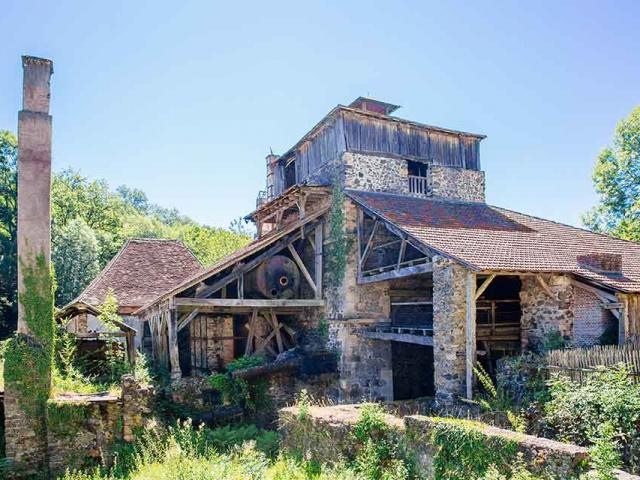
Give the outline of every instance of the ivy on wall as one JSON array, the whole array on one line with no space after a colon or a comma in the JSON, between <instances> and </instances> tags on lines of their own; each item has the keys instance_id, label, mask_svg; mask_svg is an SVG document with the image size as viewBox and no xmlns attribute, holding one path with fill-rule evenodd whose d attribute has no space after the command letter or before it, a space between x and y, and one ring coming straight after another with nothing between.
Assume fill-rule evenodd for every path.
<instances>
[{"instance_id":1,"label":"ivy on wall","mask_svg":"<svg viewBox=\"0 0 640 480\"><path fill-rule=\"evenodd\" d=\"M465 480L483 478L491 468L503 473L510 472L517 459L517 441L498 437L487 437L482 431L483 425L469 420L461 420L449 419L436 419L432 433L432 442L438 448L434 458L435 479L440 480Z\"/></svg>"},{"instance_id":2,"label":"ivy on wall","mask_svg":"<svg viewBox=\"0 0 640 480\"><path fill-rule=\"evenodd\" d=\"M25 323L30 333L29 335L18 333L8 341L5 352L5 366L4 370L5 386L14 389L18 392L20 406L26 415L36 421L36 428L41 432L45 431L46 405L50 392L53 349L54 321L53 317L54 295L53 277L43 252L35 256L29 256L25 259L19 259L23 276L24 291L19 293L19 301L23 308Z\"/></svg>"},{"instance_id":3,"label":"ivy on wall","mask_svg":"<svg viewBox=\"0 0 640 480\"><path fill-rule=\"evenodd\" d=\"M337 288L343 281L346 270L348 255L352 244L352 240L348 238L345 231L346 219L344 208L344 201L345 199L343 182L339 179L338 174L334 171L331 205L328 218L328 224L329 228L327 245L325 250L326 262L326 280L329 287Z\"/></svg>"},{"instance_id":4,"label":"ivy on wall","mask_svg":"<svg viewBox=\"0 0 640 480\"><path fill-rule=\"evenodd\" d=\"M60 436L75 436L86 424L87 419L89 418L91 405L89 402L75 402L55 400L52 399L47 402L47 425L48 431Z\"/></svg>"}]
</instances>

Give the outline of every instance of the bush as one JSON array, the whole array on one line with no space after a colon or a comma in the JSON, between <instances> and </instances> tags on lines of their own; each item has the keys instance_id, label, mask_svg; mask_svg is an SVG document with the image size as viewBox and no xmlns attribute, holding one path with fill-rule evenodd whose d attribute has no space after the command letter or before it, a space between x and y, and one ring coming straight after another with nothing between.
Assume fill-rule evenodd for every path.
<instances>
[{"instance_id":1,"label":"bush","mask_svg":"<svg viewBox=\"0 0 640 480\"><path fill-rule=\"evenodd\" d=\"M232 377L231 373L235 371L260 366L265 363L265 358L258 356L243 356L229 363L225 373L219 373L209 377L208 381L212 388L222 394L223 400L226 404L241 407L253 412L266 405L268 401L267 394L267 383L265 379L261 378L250 382L244 379Z\"/></svg>"},{"instance_id":2,"label":"bush","mask_svg":"<svg viewBox=\"0 0 640 480\"><path fill-rule=\"evenodd\" d=\"M627 366L621 364L610 368L601 367L581 384L556 375L550 382L550 400L544 407L544 421L560 440L587 446L597 443L596 439L601 438L602 426L609 424L611 429L610 440L618 442L623 447L623 456L628 466L632 464L632 456L640 444L640 385L632 383Z\"/></svg>"}]
</instances>

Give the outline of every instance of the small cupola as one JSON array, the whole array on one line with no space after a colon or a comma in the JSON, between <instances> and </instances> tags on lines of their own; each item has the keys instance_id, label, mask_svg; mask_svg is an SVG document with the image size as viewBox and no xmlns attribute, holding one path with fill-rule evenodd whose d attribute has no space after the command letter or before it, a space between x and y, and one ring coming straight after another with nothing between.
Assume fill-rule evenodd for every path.
<instances>
[{"instance_id":1,"label":"small cupola","mask_svg":"<svg viewBox=\"0 0 640 480\"><path fill-rule=\"evenodd\" d=\"M384 102L374 99L366 97L359 97L348 106L351 108L385 115L389 115L395 111L400 108L400 106Z\"/></svg>"}]
</instances>

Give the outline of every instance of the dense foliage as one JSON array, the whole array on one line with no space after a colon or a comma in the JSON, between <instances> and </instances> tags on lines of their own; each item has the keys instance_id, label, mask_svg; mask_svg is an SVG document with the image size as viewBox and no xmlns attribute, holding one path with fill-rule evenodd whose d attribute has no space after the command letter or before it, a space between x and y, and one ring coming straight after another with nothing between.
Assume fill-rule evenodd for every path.
<instances>
[{"instance_id":1,"label":"dense foliage","mask_svg":"<svg viewBox=\"0 0 640 480\"><path fill-rule=\"evenodd\" d=\"M215 374L209 377L208 381L212 388L220 393L225 404L244 408L251 412L255 412L258 408L266 406L269 400L267 396L267 381L263 378L250 381L240 378L236 378L231 375L235 371L259 366L265 364L265 359L260 356L243 356L234 360L227 365L226 372Z\"/></svg>"},{"instance_id":2,"label":"dense foliage","mask_svg":"<svg viewBox=\"0 0 640 480\"><path fill-rule=\"evenodd\" d=\"M585 225L596 231L608 233L623 238L640 242L640 106L634 109L629 116L618 123L614 135L612 145L602 150L597 160L593 176L594 184L600 199L599 204L583 218Z\"/></svg>"},{"instance_id":3,"label":"dense foliage","mask_svg":"<svg viewBox=\"0 0 640 480\"><path fill-rule=\"evenodd\" d=\"M587 378L582 384L560 377L553 378L550 383L550 401L544 405L544 420L558 439L580 445L598 444L603 437L616 442L624 451L625 462L630 466L640 467L640 391L640 385L633 382L627 368L623 365L610 368L602 368Z\"/></svg>"},{"instance_id":4,"label":"dense foliage","mask_svg":"<svg viewBox=\"0 0 640 480\"><path fill-rule=\"evenodd\" d=\"M99 269L103 268L128 238L137 237L180 239L190 248L202 263L206 265L239 248L250 240L251 232L241 220L234 221L229 229L210 227L198 223L174 209L168 209L152 204L141 190L120 186L113 192L105 180L91 180L70 168L53 174L52 185L52 258L58 278L57 304L61 305L77 296ZM16 325L17 305L16 293L17 285L16 231L17 221L17 138L9 132L0 130L0 325L6 333L13 331Z\"/></svg>"}]
</instances>

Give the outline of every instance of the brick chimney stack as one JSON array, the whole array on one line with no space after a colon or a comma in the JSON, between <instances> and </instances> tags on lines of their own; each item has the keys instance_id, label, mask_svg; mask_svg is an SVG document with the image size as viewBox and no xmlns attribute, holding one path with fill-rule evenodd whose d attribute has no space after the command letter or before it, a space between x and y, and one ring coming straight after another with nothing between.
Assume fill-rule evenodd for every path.
<instances>
[{"instance_id":1,"label":"brick chimney stack","mask_svg":"<svg viewBox=\"0 0 640 480\"><path fill-rule=\"evenodd\" d=\"M28 56L23 56L22 61L24 78L23 83L23 109L19 112L18 123L18 256L24 262L43 254L48 268L50 263L51 187L51 156L52 118L49 114L50 96L50 78L53 72L53 65L51 60ZM24 308L19 301L18 320L18 333L29 333L24 317ZM18 278L19 292L24 292L22 265L18 265Z\"/></svg>"}]
</instances>

